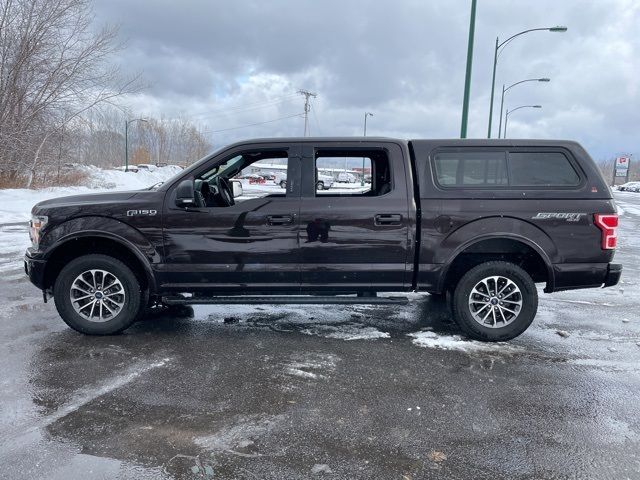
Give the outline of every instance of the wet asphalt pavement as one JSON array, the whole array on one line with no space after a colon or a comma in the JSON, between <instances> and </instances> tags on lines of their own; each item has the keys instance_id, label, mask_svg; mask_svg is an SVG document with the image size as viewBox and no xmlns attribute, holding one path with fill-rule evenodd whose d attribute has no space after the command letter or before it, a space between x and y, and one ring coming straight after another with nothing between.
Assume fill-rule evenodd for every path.
<instances>
[{"instance_id":1,"label":"wet asphalt pavement","mask_svg":"<svg viewBox=\"0 0 640 480\"><path fill-rule=\"evenodd\" d=\"M459 339L445 306L421 294L408 306L358 306L198 307L157 313L117 337L87 337L69 330L60 320L52 303L42 304L40 293L22 276L16 253L0 248L0 357L3 369L0 392L0 479L148 478L236 478L240 479L351 478L399 479L640 478L640 238L640 194L616 194L623 212L617 261L624 264L622 283L614 288L541 295L539 313L530 330L509 344L489 345ZM26 230L22 225L0 225L10 238Z\"/></svg>"}]
</instances>

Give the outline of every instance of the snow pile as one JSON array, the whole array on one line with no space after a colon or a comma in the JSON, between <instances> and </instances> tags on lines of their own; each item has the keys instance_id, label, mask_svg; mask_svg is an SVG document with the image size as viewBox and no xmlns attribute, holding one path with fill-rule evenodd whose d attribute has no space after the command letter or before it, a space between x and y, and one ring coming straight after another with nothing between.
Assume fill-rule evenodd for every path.
<instances>
[{"instance_id":1,"label":"snow pile","mask_svg":"<svg viewBox=\"0 0 640 480\"><path fill-rule=\"evenodd\" d=\"M126 172L119 170L106 170L93 166L87 166L81 167L89 176L88 185L90 188L124 190L135 190L147 188L153 185L167 180L181 171L180 167L174 165L170 165L150 170L140 170L136 173L132 172Z\"/></svg>"},{"instance_id":2,"label":"snow pile","mask_svg":"<svg viewBox=\"0 0 640 480\"><path fill-rule=\"evenodd\" d=\"M93 166L79 167L88 174L87 186L67 187L54 187L37 190L25 189L8 189L0 190L0 224L16 223L29 221L31 208L38 202L49 199L54 198L87 193L94 193L115 190L137 190L147 188L160 182L165 181L181 171L180 167L174 166L160 167L152 171L126 172L114 170L106 170Z\"/></svg>"},{"instance_id":3,"label":"snow pile","mask_svg":"<svg viewBox=\"0 0 640 480\"><path fill-rule=\"evenodd\" d=\"M429 329L407 334L412 338L415 345L428 348L436 348L446 350L453 350L467 352L483 352L506 353L515 353L523 350L521 348L504 342L490 343L485 343L473 340L469 340L464 338L459 335L451 335L439 334Z\"/></svg>"}]
</instances>

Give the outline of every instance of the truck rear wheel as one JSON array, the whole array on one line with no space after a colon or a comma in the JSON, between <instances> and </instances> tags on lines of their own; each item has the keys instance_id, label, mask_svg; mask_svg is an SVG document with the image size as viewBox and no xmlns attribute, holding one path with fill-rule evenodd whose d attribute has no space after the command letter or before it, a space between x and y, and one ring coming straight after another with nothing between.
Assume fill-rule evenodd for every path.
<instances>
[{"instance_id":1,"label":"truck rear wheel","mask_svg":"<svg viewBox=\"0 0 640 480\"><path fill-rule=\"evenodd\" d=\"M61 270L54 287L54 297L57 310L67 325L81 333L95 335L108 335L121 332L137 320L144 305L144 297L139 282L132 270L121 261L106 255L92 254L79 257L71 261Z\"/></svg>"},{"instance_id":2,"label":"truck rear wheel","mask_svg":"<svg viewBox=\"0 0 640 480\"><path fill-rule=\"evenodd\" d=\"M502 261L490 261L479 265L468 271L459 281L454 291L453 306L454 318L464 333L473 338L484 341L503 341L512 339L523 333L532 322L537 312L538 298L535 284L529 274L515 264Z\"/></svg>"}]
</instances>

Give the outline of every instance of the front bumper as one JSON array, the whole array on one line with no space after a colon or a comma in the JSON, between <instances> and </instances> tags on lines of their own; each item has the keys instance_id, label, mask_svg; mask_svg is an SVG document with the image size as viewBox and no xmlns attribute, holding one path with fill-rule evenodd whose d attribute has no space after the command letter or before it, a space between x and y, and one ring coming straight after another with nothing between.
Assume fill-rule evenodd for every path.
<instances>
[{"instance_id":1,"label":"front bumper","mask_svg":"<svg viewBox=\"0 0 640 480\"><path fill-rule=\"evenodd\" d=\"M45 288L44 285L45 276L46 260L36 258L34 255L33 249L28 248L24 256L24 266L26 275L27 275L32 283L38 288L42 290Z\"/></svg>"}]
</instances>

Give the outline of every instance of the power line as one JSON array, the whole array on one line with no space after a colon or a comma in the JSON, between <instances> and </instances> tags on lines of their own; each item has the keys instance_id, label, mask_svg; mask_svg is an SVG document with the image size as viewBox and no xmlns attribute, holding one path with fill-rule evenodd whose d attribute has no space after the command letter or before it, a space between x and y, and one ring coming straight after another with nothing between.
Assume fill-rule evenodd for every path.
<instances>
[{"instance_id":1,"label":"power line","mask_svg":"<svg viewBox=\"0 0 640 480\"><path fill-rule=\"evenodd\" d=\"M259 110L283 104L286 101L284 100L274 102L258 106L240 109L235 110L231 111L218 111L218 113L205 114L201 114L196 118L189 118L193 121L205 121L206 119L218 117L224 117L232 115L236 115L251 111ZM177 120L182 117L176 117Z\"/></svg>"},{"instance_id":2,"label":"power line","mask_svg":"<svg viewBox=\"0 0 640 480\"><path fill-rule=\"evenodd\" d=\"M308 113L310 109L310 103L309 98L312 97L314 98L317 97L317 94L304 89L300 89L297 93L302 95L305 97L304 112L304 132L303 136L307 137L308 129Z\"/></svg>"},{"instance_id":3,"label":"power line","mask_svg":"<svg viewBox=\"0 0 640 480\"><path fill-rule=\"evenodd\" d=\"M229 128L217 130L206 130L201 133L217 133L234 130L254 126L271 123L278 121L296 117L300 117L304 114L294 114L292 115L286 116L266 121L253 123L251 124L247 124Z\"/></svg>"},{"instance_id":4,"label":"power line","mask_svg":"<svg viewBox=\"0 0 640 480\"><path fill-rule=\"evenodd\" d=\"M286 95L277 97L264 101L248 103L227 108L210 110L171 118L172 119L188 118L213 116L230 112L237 112L269 107L283 102L299 94L295 93Z\"/></svg>"}]
</instances>

